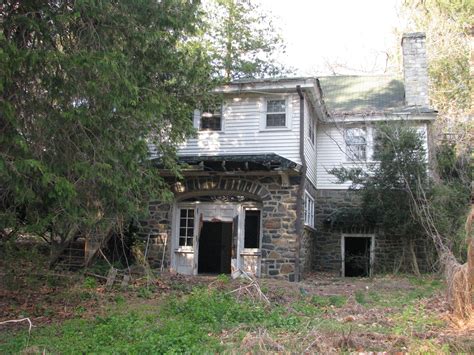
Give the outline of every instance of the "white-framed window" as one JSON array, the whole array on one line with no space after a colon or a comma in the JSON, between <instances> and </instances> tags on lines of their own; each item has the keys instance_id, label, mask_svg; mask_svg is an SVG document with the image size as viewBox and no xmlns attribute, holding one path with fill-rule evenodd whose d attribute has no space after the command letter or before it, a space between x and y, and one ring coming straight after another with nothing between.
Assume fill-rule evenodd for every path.
<instances>
[{"instance_id":1,"label":"white-framed window","mask_svg":"<svg viewBox=\"0 0 474 355\"><path fill-rule=\"evenodd\" d=\"M308 134L308 138L309 136L310 141L314 146L315 142L315 124L314 119L311 115L309 118L308 126L309 124Z\"/></svg>"},{"instance_id":2,"label":"white-framed window","mask_svg":"<svg viewBox=\"0 0 474 355\"><path fill-rule=\"evenodd\" d=\"M194 229L195 213L194 208L179 208L179 228L178 232L179 242L179 246L193 246Z\"/></svg>"},{"instance_id":3,"label":"white-framed window","mask_svg":"<svg viewBox=\"0 0 474 355\"><path fill-rule=\"evenodd\" d=\"M285 98L270 98L266 100L266 107L265 128L276 128L287 127L287 103Z\"/></svg>"},{"instance_id":4,"label":"white-framed window","mask_svg":"<svg viewBox=\"0 0 474 355\"><path fill-rule=\"evenodd\" d=\"M200 118L199 131L222 131L222 107L215 107L213 108L206 109L202 111Z\"/></svg>"},{"instance_id":5,"label":"white-framed window","mask_svg":"<svg viewBox=\"0 0 474 355\"><path fill-rule=\"evenodd\" d=\"M304 219L305 225L307 225L314 228L314 206L315 204L314 199L306 190L305 194L304 203Z\"/></svg>"},{"instance_id":6,"label":"white-framed window","mask_svg":"<svg viewBox=\"0 0 474 355\"><path fill-rule=\"evenodd\" d=\"M345 134L346 152L346 156L349 161L366 161L367 157L367 133L366 128L358 127L351 127L345 129Z\"/></svg>"}]
</instances>

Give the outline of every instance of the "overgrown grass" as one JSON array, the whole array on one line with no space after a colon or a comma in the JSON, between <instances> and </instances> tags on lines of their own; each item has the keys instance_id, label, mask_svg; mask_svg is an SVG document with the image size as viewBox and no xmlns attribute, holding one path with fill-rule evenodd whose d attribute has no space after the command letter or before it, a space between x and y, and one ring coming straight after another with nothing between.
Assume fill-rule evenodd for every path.
<instances>
[{"instance_id":1,"label":"overgrown grass","mask_svg":"<svg viewBox=\"0 0 474 355\"><path fill-rule=\"evenodd\" d=\"M353 300L341 295L323 296L319 295L297 296L293 302L268 306L248 299L239 300L224 290L195 287L187 293L177 290L160 299L150 299L149 291L138 290L133 304L121 293L110 298L109 307L101 316L90 317L82 318L87 309L80 305L75 309L76 319L64 321L61 325L52 325L34 329L29 337L27 331L3 334L0 338L0 353L17 353L29 347L37 352L59 353L208 353L235 350L246 334L264 329L277 340L282 334L288 337L298 346L297 337L305 338L310 329L332 336L353 332L355 338L358 332L365 332L369 329L380 334L388 334L410 338L415 333L422 333L443 325L439 319L424 309L422 299L429 297L441 287L437 280L425 280L409 279L413 287L403 291L384 290L356 291ZM350 306L351 302L356 302L372 309L389 310L392 321L390 325L381 325L370 322L363 324L346 322L336 316L338 311ZM82 285L81 297L96 298L90 281L86 280ZM221 336L229 333L234 334L223 342Z\"/></svg>"}]
</instances>

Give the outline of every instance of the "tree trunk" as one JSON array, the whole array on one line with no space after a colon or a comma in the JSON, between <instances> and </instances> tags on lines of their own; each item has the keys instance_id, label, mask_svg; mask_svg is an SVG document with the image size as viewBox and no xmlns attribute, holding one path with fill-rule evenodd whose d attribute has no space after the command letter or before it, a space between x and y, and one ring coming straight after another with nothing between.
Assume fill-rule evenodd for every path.
<instances>
[{"instance_id":1,"label":"tree trunk","mask_svg":"<svg viewBox=\"0 0 474 355\"><path fill-rule=\"evenodd\" d=\"M413 239L411 238L410 238L408 246L409 246L409 249L411 257L412 270L415 275L419 277L421 274L419 270L419 268L415 251L415 243Z\"/></svg>"}]
</instances>

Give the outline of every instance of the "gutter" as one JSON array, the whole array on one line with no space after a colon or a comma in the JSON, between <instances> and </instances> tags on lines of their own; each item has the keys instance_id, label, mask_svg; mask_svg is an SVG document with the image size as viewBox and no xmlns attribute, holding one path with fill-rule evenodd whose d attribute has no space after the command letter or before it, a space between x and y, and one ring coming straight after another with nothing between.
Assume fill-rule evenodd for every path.
<instances>
[{"instance_id":1,"label":"gutter","mask_svg":"<svg viewBox=\"0 0 474 355\"><path fill-rule=\"evenodd\" d=\"M295 281L300 281L300 273L301 267L300 263L301 247L304 230L304 198L307 166L304 154L305 131L304 118L304 96L300 85L296 85L296 90L300 99L300 137L299 152L302 165L300 183L298 187L297 196L296 217L297 215L296 226L296 244L295 267Z\"/></svg>"}]
</instances>

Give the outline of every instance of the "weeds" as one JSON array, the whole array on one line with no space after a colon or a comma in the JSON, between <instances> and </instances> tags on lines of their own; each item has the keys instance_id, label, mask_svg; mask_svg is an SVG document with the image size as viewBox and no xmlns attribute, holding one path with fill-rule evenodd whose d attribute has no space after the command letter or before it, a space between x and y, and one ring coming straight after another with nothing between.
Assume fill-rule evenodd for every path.
<instances>
[{"instance_id":1,"label":"weeds","mask_svg":"<svg viewBox=\"0 0 474 355\"><path fill-rule=\"evenodd\" d=\"M112 294L106 299L110 301L107 308L102 308L101 315L91 320L91 301L98 302L100 295L92 290L92 286L86 278L80 283L81 287L70 290L67 299L71 303L75 319L65 321L60 325L35 328L28 343L40 352L55 353L209 353L232 351L238 348L245 352L251 348L239 348L244 343L257 349L278 350L293 352L302 351L312 344L313 348L352 351L361 344L360 338L372 333L380 337L400 337L404 339L396 349L433 350L436 344L427 341L411 341L418 339L418 335L439 329L443 324L438 317L426 310L422 305L440 286L432 281L410 281L411 286L395 291L388 289L355 291L355 301L366 306L368 319L358 316L351 319L346 316L353 305L346 296L338 294L328 295L307 294L303 296L297 290L293 300L269 306L251 298L237 298L225 288L193 287L188 283L171 283L169 293L158 300L154 298L155 287L136 287L130 296L138 298L128 300L127 293ZM6 335L0 343L0 353L13 353L22 351L26 347L27 333L19 330L15 335ZM367 342L365 350L387 350L381 345L371 345ZM235 282L222 275L216 279L221 284ZM48 308L39 303L37 313L45 313ZM376 320L369 318L374 312L378 314ZM282 291L278 289L267 291L275 293ZM139 299L153 299L145 302ZM379 317L386 320L379 323ZM267 284L261 289L269 289ZM451 349L447 345L441 349ZM314 345L315 339L321 339Z\"/></svg>"}]
</instances>

